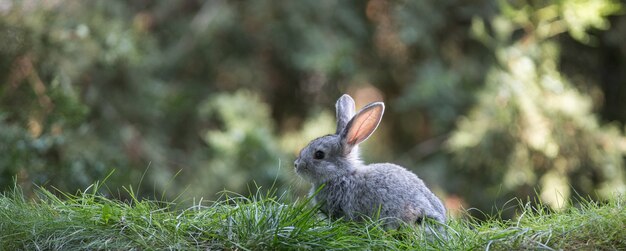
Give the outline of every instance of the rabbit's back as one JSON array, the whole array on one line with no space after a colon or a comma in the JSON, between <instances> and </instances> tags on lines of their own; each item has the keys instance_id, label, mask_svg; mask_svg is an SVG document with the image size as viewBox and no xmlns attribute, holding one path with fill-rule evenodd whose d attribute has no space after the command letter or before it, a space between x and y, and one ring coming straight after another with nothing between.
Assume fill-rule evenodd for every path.
<instances>
[{"instance_id":1,"label":"rabbit's back","mask_svg":"<svg viewBox=\"0 0 626 251\"><path fill-rule=\"evenodd\" d=\"M358 212L362 212L370 216L378 215L382 218L397 218L407 222L419 223L426 217L434 219L440 222L445 222L445 209L440 200L425 186L424 182L413 173L400 166L389 163L381 163L377 164L373 164L359 168L357 173L355 173L356 184L353 209Z\"/></svg>"}]
</instances>

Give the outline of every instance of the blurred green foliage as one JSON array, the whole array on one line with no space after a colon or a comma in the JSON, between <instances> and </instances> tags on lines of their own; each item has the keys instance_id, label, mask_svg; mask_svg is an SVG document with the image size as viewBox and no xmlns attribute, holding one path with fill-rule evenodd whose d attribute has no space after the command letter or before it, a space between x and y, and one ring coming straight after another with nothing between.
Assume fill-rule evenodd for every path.
<instances>
[{"instance_id":1,"label":"blurred green foliage","mask_svg":"<svg viewBox=\"0 0 626 251\"><path fill-rule=\"evenodd\" d=\"M626 106L626 43L626 20L623 3L614 0L508 1L384 1L191 1L0 1L0 188L10 188L16 180L27 192L35 185L54 186L65 191L80 189L116 170L107 183L111 188L140 185L141 196L192 197L215 198L215 193L223 189L246 193L253 186L276 186L303 194L308 185L293 174L291 166L295 155L309 140L334 131L333 102L342 93L351 93L359 106L381 99L389 106L380 129L362 148L364 160L396 162L413 170L444 199L452 212L463 206L486 210L501 205L513 196L539 198L555 209L562 208L564 199L577 193L601 199L626 191L624 169Z\"/></svg>"},{"instance_id":2,"label":"blurred green foliage","mask_svg":"<svg viewBox=\"0 0 626 251\"><path fill-rule=\"evenodd\" d=\"M193 174L190 189L194 190L201 189L193 194L201 194L207 191L218 191L226 187L240 188L246 185L253 187L249 182L255 180L266 183L273 180L279 181L275 185L281 188L285 187L283 182L287 180L287 172L280 172L280 161L286 159L282 156L277 140L273 131L274 126L269 115L269 107L260 101L258 96L246 90L240 90L232 94L220 94L209 98L199 106L199 117L204 125L202 138L208 146L205 155L205 162L201 166L200 174Z\"/></svg>"},{"instance_id":3,"label":"blurred green foliage","mask_svg":"<svg viewBox=\"0 0 626 251\"><path fill-rule=\"evenodd\" d=\"M570 1L537 3L530 1L514 6L502 1L503 14L494 18L493 35L488 34L485 22L474 18L473 34L494 51L496 61L487 75L486 84L480 95L478 103L460 123L448 143L459 166L463 167L462 171L465 178L474 177L465 185L469 192L477 179L488 185L482 188L503 198L515 196L526 197L536 191L541 199L554 209L563 209L573 193L582 192L594 198L606 199L626 191L623 156L625 139L619 129L612 125L600 126L592 111L592 99L575 88L559 70L560 46L551 38L568 30L574 39L584 42L591 42L591 36L585 32L589 27L608 28L607 20L603 16L619 11L621 6L611 1ZM466 198L473 201L489 202L482 192L472 191ZM526 29L519 39L514 39L514 32L520 29ZM571 22L571 15L575 16L576 22Z\"/></svg>"}]
</instances>

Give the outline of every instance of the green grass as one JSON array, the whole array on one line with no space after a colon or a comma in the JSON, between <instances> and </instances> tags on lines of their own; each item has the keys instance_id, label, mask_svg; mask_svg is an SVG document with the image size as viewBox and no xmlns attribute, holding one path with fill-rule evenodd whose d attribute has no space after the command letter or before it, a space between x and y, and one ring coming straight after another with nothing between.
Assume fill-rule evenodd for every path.
<instances>
[{"instance_id":1,"label":"green grass","mask_svg":"<svg viewBox=\"0 0 626 251\"><path fill-rule=\"evenodd\" d=\"M56 195L44 189L39 190L38 199L26 200L19 189L0 195L0 250L92 250L96 249L133 250L172 249L267 250L335 249L348 250L475 250L479 249L498 250L523 249L626 249L626 212L623 198L602 205L592 202L582 202L581 206L558 213L552 213L525 206L522 214L517 220L503 221L497 219L481 222L469 219L451 220L446 228L447 236L426 233L419 228L406 227L398 230L384 231L376 220L363 223L327 220L319 214L307 199L288 203L286 199L268 194L259 194L250 198L239 196L227 196L221 202L203 203L184 209L177 209L177 204L135 199L132 191L128 191L132 198L128 203L108 199L96 193L98 189L96 185L77 195Z\"/></svg>"}]
</instances>

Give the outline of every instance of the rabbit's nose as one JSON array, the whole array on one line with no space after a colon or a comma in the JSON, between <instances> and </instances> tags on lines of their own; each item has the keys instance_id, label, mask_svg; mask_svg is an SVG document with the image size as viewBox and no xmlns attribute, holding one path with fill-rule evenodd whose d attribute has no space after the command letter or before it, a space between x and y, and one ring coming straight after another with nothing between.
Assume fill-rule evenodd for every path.
<instances>
[{"instance_id":1,"label":"rabbit's nose","mask_svg":"<svg viewBox=\"0 0 626 251\"><path fill-rule=\"evenodd\" d=\"M294 163L294 168L298 168L297 167L299 163L299 158L295 160Z\"/></svg>"}]
</instances>

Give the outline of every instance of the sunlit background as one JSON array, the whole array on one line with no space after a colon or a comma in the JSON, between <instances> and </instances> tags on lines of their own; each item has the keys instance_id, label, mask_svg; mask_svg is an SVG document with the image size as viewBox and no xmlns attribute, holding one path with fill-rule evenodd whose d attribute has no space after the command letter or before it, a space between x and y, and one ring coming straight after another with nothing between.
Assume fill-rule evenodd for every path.
<instances>
[{"instance_id":1,"label":"sunlit background","mask_svg":"<svg viewBox=\"0 0 626 251\"><path fill-rule=\"evenodd\" d=\"M334 102L343 92L354 96L359 108L373 101L385 101L387 108L380 128L361 148L366 162L395 162L415 171L444 201L453 216L463 208L477 208L487 214L510 207L513 198L544 203L556 211L569 205L569 199L579 196L602 200L625 193L626 64L626 18L623 2L608 0L514 1L423 1L349 0L293 1L264 0L248 1L223 1L0 0L0 190L7 191L17 185L31 196L38 185L72 193L108 176L106 193L116 197L123 186L136 188L146 198L187 201L194 198L216 199L223 189L247 194L259 187L288 191L295 197L304 196L309 185L293 173L293 161L299 150L313 138L334 132ZM515 210L504 210L504 217L515 216Z\"/></svg>"}]
</instances>

